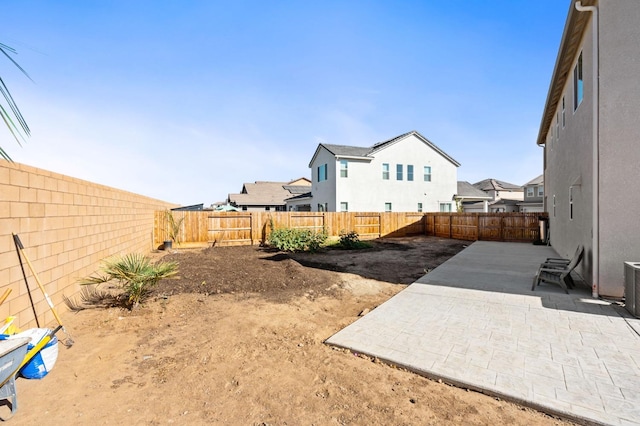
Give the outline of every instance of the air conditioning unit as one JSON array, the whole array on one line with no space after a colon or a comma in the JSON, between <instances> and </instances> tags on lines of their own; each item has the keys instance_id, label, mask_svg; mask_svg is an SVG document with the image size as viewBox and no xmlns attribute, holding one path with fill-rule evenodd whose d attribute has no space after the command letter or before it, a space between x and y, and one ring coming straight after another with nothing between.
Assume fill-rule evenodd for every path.
<instances>
[{"instance_id":1,"label":"air conditioning unit","mask_svg":"<svg viewBox=\"0 0 640 426\"><path fill-rule=\"evenodd\" d=\"M625 297L625 305L627 310L634 316L640 318L640 262L624 262Z\"/></svg>"}]
</instances>

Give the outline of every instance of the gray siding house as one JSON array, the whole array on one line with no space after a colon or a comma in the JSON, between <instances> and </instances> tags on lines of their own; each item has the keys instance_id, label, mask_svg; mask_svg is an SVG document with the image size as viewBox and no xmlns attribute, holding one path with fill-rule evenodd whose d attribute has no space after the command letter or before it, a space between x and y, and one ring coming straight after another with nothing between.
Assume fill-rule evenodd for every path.
<instances>
[{"instance_id":1,"label":"gray siding house","mask_svg":"<svg viewBox=\"0 0 640 426\"><path fill-rule=\"evenodd\" d=\"M518 204L520 212L526 212L530 213L537 212L544 212L544 175L541 175L524 184L524 198L522 202Z\"/></svg>"},{"instance_id":2,"label":"gray siding house","mask_svg":"<svg viewBox=\"0 0 640 426\"><path fill-rule=\"evenodd\" d=\"M570 257L579 243L585 246L585 259L577 268L583 279L590 285L594 296L621 298L624 293L624 261L640 261L640 228L637 213L640 209L640 82L640 0L571 0L542 117L537 144L544 146L545 209L550 215L550 242L559 254Z\"/></svg>"}]
</instances>

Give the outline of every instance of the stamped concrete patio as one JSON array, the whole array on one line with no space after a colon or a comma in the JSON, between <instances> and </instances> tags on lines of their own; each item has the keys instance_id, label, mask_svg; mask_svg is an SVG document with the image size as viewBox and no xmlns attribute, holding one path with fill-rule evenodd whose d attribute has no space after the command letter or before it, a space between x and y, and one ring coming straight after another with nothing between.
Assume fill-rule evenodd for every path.
<instances>
[{"instance_id":1,"label":"stamped concrete patio","mask_svg":"<svg viewBox=\"0 0 640 426\"><path fill-rule=\"evenodd\" d=\"M476 242L362 318L329 338L326 343L369 355L406 368L423 375L513 401L553 414L583 423L621 425L640 425L640 322L618 304L592 298L589 288L576 288L567 295L558 287L544 284L531 291L532 280L539 264L547 257L559 257L551 247L517 243Z\"/></svg>"}]
</instances>

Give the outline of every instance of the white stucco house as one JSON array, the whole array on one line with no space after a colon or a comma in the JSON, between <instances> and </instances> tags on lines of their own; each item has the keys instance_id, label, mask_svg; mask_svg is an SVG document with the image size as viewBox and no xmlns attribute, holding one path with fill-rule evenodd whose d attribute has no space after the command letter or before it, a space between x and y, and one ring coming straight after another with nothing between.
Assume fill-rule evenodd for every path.
<instances>
[{"instance_id":1,"label":"white stucco house","mask_svg":"<svg viewBox=\"0 0 640 426\"><path fill-rule=\"evenodd\" d=\"M457 191L457 169L461 164L415 130L367 147L361 147L325 144L319 144L309 164L312 174L311 211L410 212L455 211L454 195Z\"/></svg>"},{"instance_id":2,"label":"white stucco house","mask_svg":"<svg viewBox=\"0 0 640 426\"><path fill-rule=\"evenodd\" d=\"M566 3L569 9L541 120L537 144L544 147L544 192L545 208L549 215L550 242L560 255L570 257L580 243L585 247L585 258L578 267L578 273L591 287L594 296L621 298L624 293L624 261L640 261L640 228L637 215L640 210L640 59L640 0L573 0Z\"/></svg>"}]
</instances>

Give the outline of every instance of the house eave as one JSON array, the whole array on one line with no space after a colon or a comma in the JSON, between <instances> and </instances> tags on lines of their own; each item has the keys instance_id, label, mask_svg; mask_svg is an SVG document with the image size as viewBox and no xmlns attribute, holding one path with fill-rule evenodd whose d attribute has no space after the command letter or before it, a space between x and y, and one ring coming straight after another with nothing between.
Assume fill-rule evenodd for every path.
<instances>
[{"instance_id":1,"label":"house eave","mask_svg":"<svg viewBox=\"0 0 640 426\"><path fill-rule=\"evenodd\" d=\"M570 79L571 69L584 32L590 20L590 14L580 13L575 10L574 1L572 0L570 4L554 68L551 79L539 130L537 141L537 145L541 146L546 144L546 137L556 112L558 104L561 98L568 78ZM582 0L583 5L587 6L596 4L597 0Z\"/></svg>"}]
</instances>

